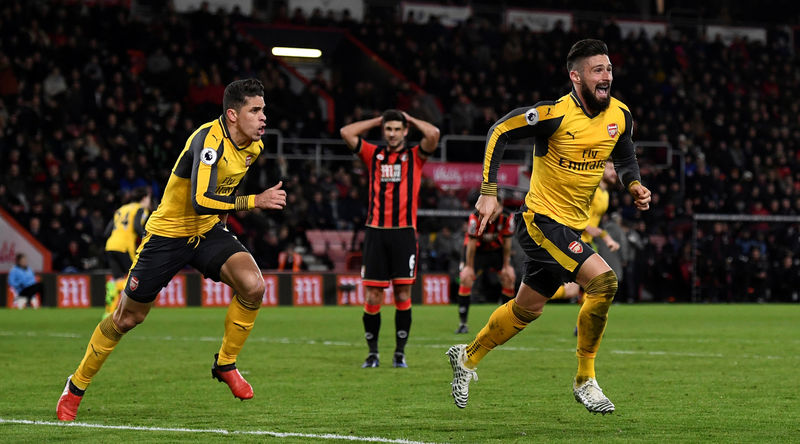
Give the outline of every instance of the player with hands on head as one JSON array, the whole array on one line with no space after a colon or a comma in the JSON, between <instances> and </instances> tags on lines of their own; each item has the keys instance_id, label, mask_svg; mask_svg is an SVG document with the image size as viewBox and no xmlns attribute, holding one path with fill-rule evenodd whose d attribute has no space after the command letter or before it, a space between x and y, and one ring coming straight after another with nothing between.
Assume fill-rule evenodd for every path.
<instances>
[{"instance_id":1,"label":"player with hands on head","mask_svg":"<svg viewBox=\"0 0 800 444\"><path fill-rule=\"evenodd\" d=\"M340 134L350 150L362 160L367 168L369 177L369 202L363 251L362 281L366 289L365 305L362 320L369 351L362 368L379 367L378 337L381 323L380 311L385 289L392 285L394 291L396 344L393 357L393 366L400 368L407 367L405 352L411 325L411 285L415 282L418 246L416 227L416 217L420 184L423 165L434 152L438 144L440 132L434 125L398 110L387 110L381 116L351 123L341 128ZM385 145L376 145L363 140L361 134L380 126ZM423 135L419 144L409 146L406 142L410 124Z\"/></svg>"}]
</instances>

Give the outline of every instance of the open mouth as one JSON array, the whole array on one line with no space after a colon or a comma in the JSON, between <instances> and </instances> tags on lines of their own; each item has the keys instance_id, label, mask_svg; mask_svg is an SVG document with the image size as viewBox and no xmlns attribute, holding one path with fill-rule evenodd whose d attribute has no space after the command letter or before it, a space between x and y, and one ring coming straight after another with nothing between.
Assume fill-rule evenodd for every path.
<instances>
[{"instance_id":1,"label":"open mouth","mask_svg":"<svg viewBox=\"0 0 800 444\"><path fill-rule=\"evenodd\" d=\"M265 125L258 127L258 135L262 137L265 132L266 125Z\"/></svg>"},{"instance_id":2,"label":"open mouth","mask_svg":"<svg viewBox=\"0 0 800 444\"><path fill-rule=\"evenodd\" d=\"M610 85L597 85L596 88L596 95L600 98L607 98L609 97Z\"/></svg>"}]
</instances>

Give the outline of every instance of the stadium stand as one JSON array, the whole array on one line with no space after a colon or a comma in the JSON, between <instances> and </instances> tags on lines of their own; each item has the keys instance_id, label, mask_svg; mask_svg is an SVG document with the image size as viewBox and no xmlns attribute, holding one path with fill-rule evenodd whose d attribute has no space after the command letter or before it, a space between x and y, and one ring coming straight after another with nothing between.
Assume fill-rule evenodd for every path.
<instances>
[{"instance_id":1,"label":"stadium stand","mask_svg":"<svg viewBox=\"0 0 800 444\"><path fill-rule=\"evenodd\" d=\"M652 210L639 214L626 194L614 192L608 214L617 214L632 251L621 292L625 300L653 299L667 300L676 294L689 294L693 215L700 213L800 215L800 115L795 97L800 90L796 41L791 28L769 23L766 44L739 38L727 43L676 31L663 36L626 35L607 17L578 18L572 29L532 33L501 26L481 16L449 29L434 19L419 24L377 7L362 24L345 17L307 15L278 6L269 17L255 18L204 9L184 15L168 10L147 22L131 15L126 7L96 3L6 1L0 7L0 204L52 252L54 268L60 271L102 269L103 227L134 187L148 185L158 199L177 153L193 128L219 114L223 86L235 78L258 76L267 87L268 125L286 137L331 138L315 90L325 90L336 101L335 127L394 106L435 123L448 134L482 135L497 118L517 106L562 96L566 87L561 57L572 42L587 34L608 40L615 69L614 94L629 105L636 120L635 139L670 143L682 162L671 168L643 168L643 178L653 192ZM366 183L356 162L332 162L320 170L306 160L262 159L243 187L247 193L283 179L291 199L285 212L233 214L229 223L265 269L278 269L278 254L290 248L303 253L305 265L345 270L348 252L359 244L352 239L366 212ZM709 297L721 301L750 300L757 294L784 298L788 278L800 270L800 227L797 223L761 224L722 221L700 227L698 273L705 289L731 288ZM425 92L421 95L398 83L398 93L377 90L378 81L369 77L332 84L319 76L297 94L287 87L290 79L277 61L234 31L237 22L343 28ZM433 241L444 229L438 221L424 221L421 258L450 257L449 243ZM422 189L421 208L445 208L446 195L430 182ZM439 270L443 265L425 260L420 266ZM737 18L737 9L726 12Z\"/></svg>"}]
</instances>

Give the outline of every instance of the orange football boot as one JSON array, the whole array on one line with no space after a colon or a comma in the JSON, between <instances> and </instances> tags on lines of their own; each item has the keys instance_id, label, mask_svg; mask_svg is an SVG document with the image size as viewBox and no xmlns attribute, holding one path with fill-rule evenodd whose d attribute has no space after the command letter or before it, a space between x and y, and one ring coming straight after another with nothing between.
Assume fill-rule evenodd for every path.
<instances>
[{"instance_id":1,"label":"orange football boot","mask_svg":"<svg viewBox=\"0 0 800 444\"><path fill-rule=\"evenodd\" d=\"M253 398L254 395L252 387L243 377L238 370L235 363L220 366L217 364L218 354L215 354L214 362L211 371L212 377L227 384L234 396L242 400Z\"/></svg>"}]
</instances>

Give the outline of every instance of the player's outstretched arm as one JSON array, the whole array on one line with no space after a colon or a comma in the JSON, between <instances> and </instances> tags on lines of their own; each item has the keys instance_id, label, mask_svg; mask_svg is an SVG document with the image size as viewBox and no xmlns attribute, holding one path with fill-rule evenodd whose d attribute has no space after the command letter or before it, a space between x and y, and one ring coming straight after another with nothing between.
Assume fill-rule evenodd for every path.
<instances>
[{"instance_id":1,"label":"player's outstretched arm","mask_svg":"<svg viewBox=\"0 0 800 444\"><path fill-rule=\"evenodd\" d=\"M409 113L403 112L404 116L408 122L419 130L423 135L420 145L421 149L428 154L431 154L435 151L439 141L440 135L440 130L432 124L426 121L412 117Z\"/></svg>"},{"instance_id":2,"label":"player's outstretched arm","mask_svg":"<svg viewBox=\"0 0 800 444\"><path fill-rule=\"evenodd\" d=\"M286 191L282 189L282 180L279 183L272 187L255 196L255 207L263 209L282 210L286 204Z\"/></svg>"},{"instance_id":3,"label":"player's outstretched arm","mask_svg":"<svg viewBox=\"0 0 800 444\"><path fill-rule=\"evenodd\" d=\"M353 150L358 146L359 136L363 133L375 127L380 126L382 118L379 116L374 118L360 121L354 122L345 126L340 129L340 135L350 149Z\"/></svg>"}]
</instances>

